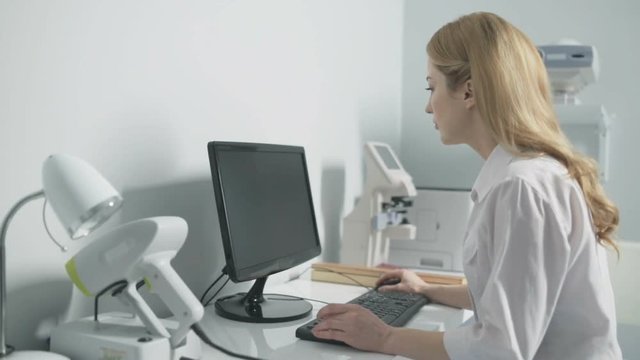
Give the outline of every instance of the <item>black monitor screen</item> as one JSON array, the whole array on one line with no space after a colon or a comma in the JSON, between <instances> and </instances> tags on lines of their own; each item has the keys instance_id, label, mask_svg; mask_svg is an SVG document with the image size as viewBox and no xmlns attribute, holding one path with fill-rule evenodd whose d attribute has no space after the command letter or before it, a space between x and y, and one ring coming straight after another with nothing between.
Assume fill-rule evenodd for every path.
<instances>
[{"instance_id":1,"label":"black monitor screen","mask_svg":"<svg viewBox=\"0 0 640 360\"><path fill-rule=\"evenodd\" d=\"M314 257L320 253L320 248L304 151L302 147L279 145L217 142L211 142L208 147L217 206L228 272L233 281L242 281L251 280L290 268Z\"/></svg>"}]
</instances>

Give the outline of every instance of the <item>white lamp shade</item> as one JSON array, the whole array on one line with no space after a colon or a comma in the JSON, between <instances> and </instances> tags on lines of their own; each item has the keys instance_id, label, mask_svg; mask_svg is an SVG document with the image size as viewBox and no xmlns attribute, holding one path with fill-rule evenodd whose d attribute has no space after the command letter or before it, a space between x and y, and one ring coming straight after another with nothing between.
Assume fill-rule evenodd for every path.
<instances>
[{"instance_id":1,"label":"white lamp shade","mask_svg":"<svg viewBox=\"0 0 640 360\"><path fill-rule=\"evenodd\" d=\"M86 235L104 222L122 206L122 197L108 181L90 165L83 160L72 156L62 154L50 155L45 161L42 170L44 192L47 199L72 239L77 239Z\"/></svg>"}]
</instances>

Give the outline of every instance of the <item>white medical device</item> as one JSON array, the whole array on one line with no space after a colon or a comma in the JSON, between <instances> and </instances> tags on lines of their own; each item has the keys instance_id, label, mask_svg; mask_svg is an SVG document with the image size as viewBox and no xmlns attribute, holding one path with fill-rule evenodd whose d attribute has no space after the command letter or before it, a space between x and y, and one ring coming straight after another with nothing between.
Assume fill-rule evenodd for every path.
<instances>
[{"instance_id":1,"label":"white medical device","mask_svg":"<svg viewBox=\"0 0 640 360\"><path fill-rule=\"evenodd\" d=\"M556 103L568 103L572 104L577 103L576 94L582 90L585 86L596 82L599 75L599 66L598 55L595 47L586 45L574 44L555 44L538 46L538 51L542 57L547 70L554 95Z\"/></svg>"},{"instance_id":2,"label":"white medical device","mask_svg":"<svg viewBox=\"0 0 640 360\"><path fill-rule=\"evenodd\" d=\"M188 229L186 222L180 217L155 217L135 221L125 224L97 238L66 263L66 270L74 283L86 296L95 296L116 283L123 284L115 292L120 300L133 308L133 313L140 318L104 314L97 321L87 318L63 324L52 331L51 340L51 350L74 359L154 359L178 360L183 357L198 359L201 355L201 344L190 327L204 316L204 309L198 300L171 266L170 262L184 243ZM161 321L137 291L137 285L142 279L150 291L156 293L173 314L173 322Z\"/></svg>"},{"instance_id":3,"label":"white medical device","mask_svg":"<svg viewBox=\"0 0 640 360\"><path fill-rule=\"evenodd\" d=\"M414 225L408 223L406 215L406 208L412 205L412 198L416 196L416 190L411 177L404 169L389 145L377 142L367 142L364 147L365 153L366 179L362 195L352 212L343 219L343 235L341 247L341 262L354 265L377 266L388 262L389 256L389 240L414 239L417 230Z\"/></svg>"},{"instance_id":4,"label":"white medical device","mask_svg":"<svg viewBox=\"0 0 640 360\"><path fill-rule=\"evenodd\" d=\"M407 241L391 241L389 262L400 267L455 272L463 272L462 250L468 222L473 206L469 189L452 189L418 188L417 193L413 206L407 215L410 222L416 225L417 229L415 240Z\"/></svg>"},{"instance_id":5,"label":"white medical device","mask_svg":"<svg viewBox=\"0 0 640 360\"><path fill-rule=\"evenodd\" d=\"M557 44L537 46L539 51L542 56L553 92L556 112L562 129L577 149L598 161L601 181L608 181L608 166L611 119L606 110L602 105L589 104L583 105L576 96L584 87L597 81L600 69L598 55L595 46L583 45L573 40L564 40Z\"/></svg>"}]
</instances>

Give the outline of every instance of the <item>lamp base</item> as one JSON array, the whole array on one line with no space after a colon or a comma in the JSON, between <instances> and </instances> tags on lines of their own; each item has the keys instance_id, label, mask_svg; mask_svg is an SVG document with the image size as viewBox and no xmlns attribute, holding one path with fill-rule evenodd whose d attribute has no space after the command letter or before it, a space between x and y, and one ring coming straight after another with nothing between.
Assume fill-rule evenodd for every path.
<instances>
[{"instance_id":1,"label":"lamp base","mask_svg":"<svg viewBox=\"0 0 640 360\"><path fill-rule=\"evenodd\" d=\"M69 358L61 355L49 352L41 351L15 351L6 357L0 358L0 359L5 360L65 360L70 360Z\"/></svg>"}]
</instances>

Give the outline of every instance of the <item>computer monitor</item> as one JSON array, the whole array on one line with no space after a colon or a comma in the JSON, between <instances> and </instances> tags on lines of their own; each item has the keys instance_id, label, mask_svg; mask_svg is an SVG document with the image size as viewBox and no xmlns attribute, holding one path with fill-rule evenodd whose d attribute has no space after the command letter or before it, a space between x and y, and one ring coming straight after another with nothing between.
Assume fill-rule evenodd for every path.
<instances>
[{"instance_id":1,"label":"computer monitor","mask_svg":"<svg viewBox=\"0 0 640 360\"><path fill-rule=\"evenodd\" d=\"M209 142L208 150L214 190L226 263L226 272L234 282L256 280L248 292L222 297L216 301L215 307L217 314L230 319L248 322L273 322L290 321L308 316L312 309L311 304L303 299L282 295L263 295L263 288L269 275L285 270L311 259L320 254L321 250L309 181L304 148L296 146L229 142Z\"/></svg>"}]
</instances>

